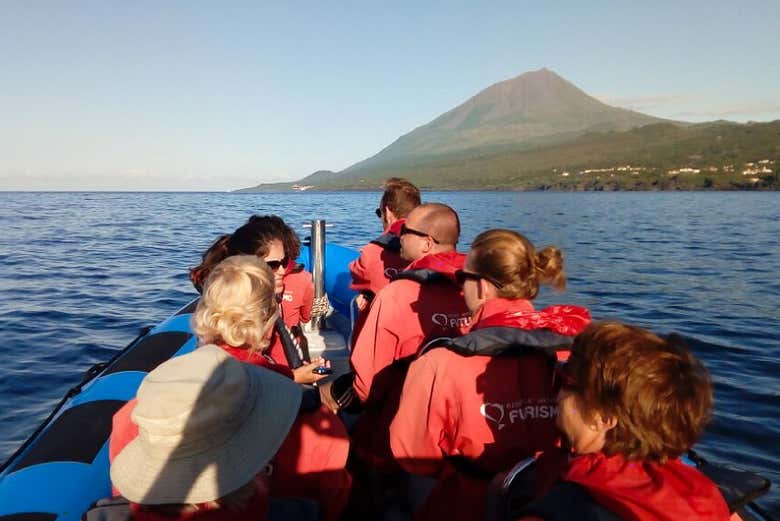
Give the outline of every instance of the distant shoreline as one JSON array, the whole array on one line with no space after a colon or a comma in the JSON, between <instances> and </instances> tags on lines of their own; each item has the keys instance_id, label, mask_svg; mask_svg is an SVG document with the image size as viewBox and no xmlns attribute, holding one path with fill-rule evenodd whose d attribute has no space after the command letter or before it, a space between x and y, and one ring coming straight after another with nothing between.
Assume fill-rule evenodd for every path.
<instances>
[{"instance_id":1,"label":"distant shoreline","mask_svg":"<svg viewBox=\"0 0 780 521\"><path fill-rule=\"evenodd\" d=\"M0 194L75 194L79 193L88 194L222 194L242 195L263 194L298 194L359 193L372 192L381 193L381 188L366 188L362 189L350 188L322 188L304 191L288 190L260 190L248 191L243 189L222 191L208 190L177 191L171 190L16 190L0 190ZM709 193L758 192L773 192L780 191L780 187L743 189L652 189L648 190L630 189L599 189L577 190L555 189L512 189L506 188L484 189L452 188L440 188L420 187L425 192L457 192L490 193L512 192L519 193L587 193L612 192L652 193L682 193L705 192Z\"/></svg>"}]
</instances>

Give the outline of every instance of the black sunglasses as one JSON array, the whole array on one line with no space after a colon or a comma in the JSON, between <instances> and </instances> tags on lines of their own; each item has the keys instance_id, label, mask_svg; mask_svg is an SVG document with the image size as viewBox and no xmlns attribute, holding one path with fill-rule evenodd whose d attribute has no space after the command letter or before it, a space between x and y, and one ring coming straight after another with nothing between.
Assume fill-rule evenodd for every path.
<instances>
[{"instance_id":1,"label":"black sunglasses","mask_svg":"<svg viewBox=\"0 0 780 521\"><path fill-rule=\"evenodd\" d=\"M375 213L378 218L382 218L382 210L380 208L376 208L375 211Z\"/></svg>"},{"instance_id":2,"label":"black sunglasses","mask_svg":"<svg viewBox=\"0 0 780 521\"><path fill-rule=\"evenodd\" d=\"M502 288L503 284L491 276L478 273L471 272L463 270L456 270L455 275L456 280L459 285L463 285L466 280L478 281L482 279L488 280L490 282L497 288Z\"/></svg>"},{"instance_id":3,"label":"black sunglasses","mask_svg":"<svg viewBox=\"0 0 780 521\"><path fill-rule=\"evenodd\" d=\"M288 258L285 256L283 259L279 260L272 260L266 261L266 263L272 271L276 271L281 267L286 267L288 264Z\"/></svg>"},{"instance_id":4,"label":"black sunglasses","mask_svg":"<svg viewBox=\"0 0 780 521\"><path fill-rule=\"evenodd\" d=\"M415 235L421 237L429 237L434 243L439 244L438 240L429 234L421 231L410 228L404 223L401 227L400 231L400 235L410 234Z\"/></svg>"}]
</instances>

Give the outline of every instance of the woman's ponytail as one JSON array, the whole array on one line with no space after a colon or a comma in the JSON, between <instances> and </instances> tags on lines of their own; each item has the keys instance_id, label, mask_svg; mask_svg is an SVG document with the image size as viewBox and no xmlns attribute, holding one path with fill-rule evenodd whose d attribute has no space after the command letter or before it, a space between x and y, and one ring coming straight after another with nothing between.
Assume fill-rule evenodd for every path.
<instances>
[{"instance_id":1,"label":"woman's ponytail","mask_svg":"<svg viewBox=\"0 0 780 521\"><path fill-rule=\"evenodd\" d=\"M557 290L564 290L566 286L566 277L564 269L563 252L557 248L548 246L536 253L535 263L540 283L547 283Z\"/></svg>"}]
</instances>

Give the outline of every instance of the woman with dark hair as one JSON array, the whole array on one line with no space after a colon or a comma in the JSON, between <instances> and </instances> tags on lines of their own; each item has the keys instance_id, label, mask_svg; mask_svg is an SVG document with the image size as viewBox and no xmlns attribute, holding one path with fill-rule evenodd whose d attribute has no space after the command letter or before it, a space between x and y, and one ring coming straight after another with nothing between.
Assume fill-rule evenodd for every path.
<instances>
[{"instance_id":1,"label":"woman with dark hair","mask_svg":"<svg viewBox=\"0 0 780 521\"><path fill-rule=\"evenodd\" d=\"M712 384L707 370L680 341L663 339L646 330L618 323L600 323L591 326L575 339L569 360L559 371L560 380L558 425L570 449L569 455L554 451L542 456L537 463L539 498L525 507L520 516L523 521L555 521L564 519L641 521L660 520L726 521L729 517L728 507L716 486L698 470L679 459L699 439L710 416L712 404Z\"/></svg>"},{"instance_id":2,"label":"woman with dark hair","mask_svg":"<svg viewBox=\"0 0 780 521\"><path fill-rule=\"evenodd\" d=\"M238 255L254 255L264 260L273 272L275 284L275 293L281 307L281 316L287 328L297 327L300 322L309 322L313 297L313 285L310 274L294 262L300 254L300 241L295 233L280 217L273 215L254 215L233 233L224 235L214 242L203 255L201 264L190 270L190 279L197 290L201 293L204 282L216 265L229 256ZM272 338L268 353L277 363L290 366L290 361L286 358L281 336L289 333L277 330ZM309 384L323 377L311 374L306 381L296 378L300 382ZM311 369L318 365L322 365L326 362L319 358ZM299 331L299 342L305 340Z\"/></svg>"},{"instance_id":3,"label":"woman with dark hair","mask_svg":"<svg viewBox=\"0 0 780 521\"><path fill-rule=\"evenodd\" d=\"M555 426L556 409L553 376L557 348L564 346L591 321L588 310L574 306L556 306L535 312L532 302L543 282L561 290L565 284L562 253L555 247L537 251L531 242L515 231L496 229L480 233L472 244L463 269L456 272L456 277L462 285L466 304L472 314L472 325L469 333L459 338L434 340L409 367L398 410L390 430L392 450L400 465L410 473L436 478L437 483L416 515L416 519L484 519L489 479L519 459L552 447L557 437Z\"/></svg>"}]
</instances>

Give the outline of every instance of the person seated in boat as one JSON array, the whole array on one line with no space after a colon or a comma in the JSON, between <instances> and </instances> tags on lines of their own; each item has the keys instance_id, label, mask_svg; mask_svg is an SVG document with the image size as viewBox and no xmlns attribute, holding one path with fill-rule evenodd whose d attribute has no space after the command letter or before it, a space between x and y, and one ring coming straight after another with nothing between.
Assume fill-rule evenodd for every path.
<instances>
[{"instance_id":1,"label":"person seated in boat","mask_svg":"<svg viewBox=\"0 0 780 521\"><path fill-rule=\"evenodd\" d=\"M274 274L264 261L254 255L235 255L229 257L213 268L205 282L202 296L191 319L193 332L198 336L199 345L215 345L238 360L272 370L298 382L309 382L324 377L311 372L319 361L294 370L275 362L266 352L278 313L278 306L275 299L276 281ZM302 497L317 500L325 520L337 520L347 501L351 485L351 477L345 469L349 448L349 440L345 426L332 411L317 402L312 407L304 397L299 416L278 452L270 490L272 497ZM124 445L138 434L130 420L135 403L131 401L115 414L109 447L109 458L119 453ZM314 397L320 394L314 388Z\"/></svg>"},{"instance_id":2,"label":"person seated in boat","mask_svg":"<svg viewBox=\"0 0 780 521\"><path fill-rule=\"evenodd\" d=\"M484 519L488 486L493 475L508 468L517 460L554 446L556 439L556 392L552 384L557 351L571 342L590 322L589 310L576 306L553 306L537 312L532 303L543 283L558 289L566 287L563 257L559 249L550 246L538 251L527 238L511 230L493 229L479 234L473 242L463 269L456 272L457 279L462 284L465 301L472 315L470 332L459 338L433 340L409 367L397 413L390 428L391 448L400 465L409 473L436 478L436 484L415 515L415 519Z\"/></svg>"},{"instance_id":3,"label":"person seated in boat","mask_svg":"<svg viewBox=\"0 0 780 521\"><path fill-rule=\"evenodd\" d=\"M463 300L462 291L455 280L455 272L463 266L465 255L456 251L460 228L457 214L451 207L438 203L426 203L412 210L400 229L401 255L409 264L392 282L379 291L372 304L365 324L355 341L350 360L354 372L339 378L333 386L321 387L327 401L335 408L346 407L360 401L366 408L353 435L355 442L360 436L360 423L366 423L367 437L379 442L377 431L386 431L395 411L385 409L384 405L399 397L405 371L404 362L414 357L425 340L441 336L455 336L465 331L470 315ZM371 413L384 410L382 423ZM385 434L386 456L391 457Z\"/></svg>"},{"instance_id":4,"label":"person seated in boat","mask_svg":"<svg viewBox=\"0 0 780 521\"><path fill-rule=\"evenodd\" d=\"M283 245L288 262L287 268L283 278L284 287L281 299L282 316L285 324L302 344L301 348L307 345L302 330L302 326L311 320L314 297L314 287L312 275L302 264L295 262L300 255L301 243L297 234L279 218L277 224L284 238ZM304 359L309 360L308 350L304 349Z\"/></svg>"},{"instance_id":5,"label":"person seated in boat","mask_svg":"<svg viewBox=\"0 0 780 521\"><path fill-rule=\"evenodd\" d=\"M537 498L512 518L527 521L553 521L570 518L631 521L660 520L724 521L730 518L728 508L716 485L697 469L682 462L679 458L696 443L710 417L712 404L712 386L708 372L680 340L662 338L644 329L614 322L594 324L575 339L568 362L561 368L557 423L569 447L569 452L553 451L542 455L537 462Z\"/></svg>"},{"instance_id":6,"label":"person seated in boat","mask_svg":"<svg viewBox=\"0 0 780 521\"><path fill-rule=\"evenodd\" d=\"M456 251L460 230L457 213L451 207L438 203L427 203L412 210L399 231L403 258L410 263L392 282L379 291L372 304L366 321L354 344L350 359L354 371L320 387L323 401L335 410L343 409L351 413L361 413L351 430L352 446L351 469L355 477L355 500L366 500L353 515L374 516L382 507L382 491L395 483L399 468L393 458L389 444L389 427L396 410L408 363L426 340L441 336L455 336L465 331L470 315L464 303L461 289L455 281L455 272L463 266L465 255Z\"/></svg>"},{"instance_id":7,"label":"person seated in boat","mask_svg":"<svg viewBox=\"0 0 780 521\"><path fill-rule=\"evenodd\" d=\"M348 265L352 279L350 288L359 292L357 302L359 313L353 331L353 338L355 338L367 315L369 306L375 295L391 281L394 276L405 268L409 261L401 257L400 248L400 229L409 213L421 203L420 192L416 186L404 178L392 177L383 182L383 192L378 206L375 211L382 224L384 233L361 248L359 257Z\"/></svg>"},{"instance_id":8,"label":"person seated in boat","mask_svg":"<svg viewBox=\"0 0 780 521\"><path fill-rule=\"evenodd\" d=\"M273 369L288 375L298 383L311 384L326 377L313 372L318 366L330 366L326 360L319 358L293 369L278 361L270 349L279 332L275 330L280 311L277 303L278 277L268 263L253 255L231 255L211 270L202 294L192 318L192 329L202 344L215 343L240 360Z\"/></svg>"},{"instance_id":9,"label":"person seated in boat","mask_svg":"<svg viewBox=\"0 0 780 521\"><path fill-rule=\"evenodd\" d=\"M215 520L264 520L269 514L269 480L274 459L297 416L302 394L300 386L273 371L239 362L217 346L209 345L162 363L145 377L139 388L132 418L138 429L138 435L123 447L110 464L110 480L122 497L99 501L82 519L95 520L133 521L190 519Z\"/></svg>"},{"instance_id":10,"label":"person seated in boat","mask_svg":"<svg viewBox=\"0 0 780 521\"><path fill-rule=\"evenodd\" d=\"M310 273L294 263L300 251L300 243L294 231L278 216L256 216L249 217L247 222L231 234L221 236L204 254L200 265L190 270L190 278L198 291L202 293L202 286L212 269L224 259L233 255L255 255L265 260L274 273L276 294L281 306L282 321L277 325L269 351L270 356L278 363L285 365L299 365L294 361L288 360L289 353L285 353L284 342L291 332L282 329L282 322L288 327L296 326L300 320L309 321L313 296L313 286ZM298 333L298 343L305 345L302 333ZM303 353L304 360L308 362L308 353Z\"/></svg>"}]
</instances>

